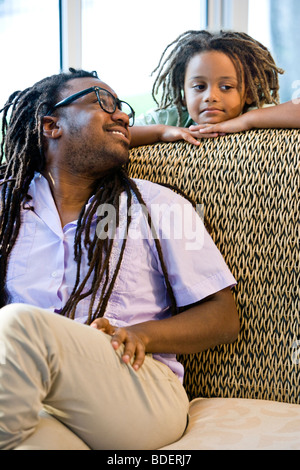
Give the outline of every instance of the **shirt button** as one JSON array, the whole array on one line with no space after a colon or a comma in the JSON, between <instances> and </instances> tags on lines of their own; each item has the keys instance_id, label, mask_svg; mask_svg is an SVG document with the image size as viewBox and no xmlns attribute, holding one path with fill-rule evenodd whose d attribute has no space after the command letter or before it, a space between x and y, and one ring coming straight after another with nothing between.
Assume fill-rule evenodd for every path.
<instances>
[{"instance_id":1,"label":"shirt button","mask_svg":"<svg viewBox=\"0 0 300 470\"><path fill-rule=\"evenodd\" d=\"M53 272L52 272L51 276L54 278L58 277L57 276L57 272L55 271Z\"/></svg>"}]
</instances>

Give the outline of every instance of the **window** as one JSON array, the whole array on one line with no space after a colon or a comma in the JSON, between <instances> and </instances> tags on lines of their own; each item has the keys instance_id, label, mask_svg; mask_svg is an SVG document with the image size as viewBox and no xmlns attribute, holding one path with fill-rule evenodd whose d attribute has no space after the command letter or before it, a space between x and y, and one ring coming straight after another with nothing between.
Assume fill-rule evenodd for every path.
<instances>
[{"instance_id":1,"label":"window","mask_svg":"<svg viewBox=\"0 0 300 470\"><path fill-rule=\"evenodd\" d=\"M138 114L148 109L153 105L151 94L153 79L151 72L157 65L164 48L180 34L189 29L234 29L247 32L270 49L278 65L287 71L280 80L281 90L281 101L286 101L300 94L300 63L298 58L297 45L300 39L300 29L298 25L300 14L300 0L224 0L153 0L149 2L135 0L107 2L103 0L50 0L46 2L39 0L0 0L0 34L2 71L0 95L0 107L4 102L9 94L17 89L22 89L47 75L59 72L61 57L64 57L63 65L66 70L70 66L97 71L100 77L115 89L119 96L131 103ZM60 11L64 20L61 22L62 36L62 44L60 44Z\"/></svg>"},{"instance_id":2,"label":"window","mask_svg":"<svg viewBox=\"0 0 300 470\"><path fill-rule=\"evenodd\" d=\"M113 88L122 99L128 100L139 114L152 106L151 93L153 79L150 75L157 64L164 48L179 35L188 29L202 29L206 27L206 1L196 0L188 0L188 5L181 0L154 0L147 2L136 0L107 2L96 0L82 0L82 64L84 69L91 70L97 70L99 77Z\"/></svg>"},{"instance_id":3,"label":"window","mask_svg":"<svg viewBox=\"0 0 300 470\"><path fill-rule=\"evenodd\" d=\"M269 48L278 66L284 69L285 73L280 79L280 98L282 102L290 100L300 93L300 65L298 49L297 45L300 43L300 30L299 26L300 10L300 4L299 0L263 0L249 0L249 26L248 30L249 34Z\"/></svg>"},{"instance_id":4,"label":"window","mask_svg":"<svg viewBox=\"0 0 300 470\"><path fill-rule=\"evenodd\" d=\"M45 76L59 72L60 66L59 31L59 15L58 0L49 0L46 2L38 0L0 0L0 20L1 70L0 109L10 94L15 91L26 88Z\"/></svg>"}]
</instances>

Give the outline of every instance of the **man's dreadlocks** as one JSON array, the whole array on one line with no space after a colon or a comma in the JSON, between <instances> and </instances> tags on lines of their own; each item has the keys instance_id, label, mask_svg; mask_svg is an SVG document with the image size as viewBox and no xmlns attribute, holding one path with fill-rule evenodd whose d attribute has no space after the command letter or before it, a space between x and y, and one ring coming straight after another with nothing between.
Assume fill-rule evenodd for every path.
<instances>
[{"instance_id":1,"label":"man's dreadlocks","mask_svg":"<svg viewBox=\"0 0 300 470\"><path fill-rule=\"evenodd\" d=\"M244 113L251 105L259 108L266 104L279 104L279 85L278 74L284 71L277 67L272 56L266 47L245 33L222 31L214 33L203 30L201 31L188 31L182 34L165 48L158 64L152 74L158 72L153 85L152 96L160 109L164 109L172 105L176 106L178 114L178 125L180 125L182 110L185 106L183 93L185 76L187 66L192 57L200 53L210 51L218 51L227 55L232 61L236 69L240 85L244 82L247 94L251 97L253 103L245 105Z\"/></svg>"},{"instance_id":2,"label":"man's dreadlocks","mask_svg":"<svg viewBox=\"0 0 300 470\"><path fill-rule=\"evenodd\" d=\"M28 191L35 172L43 172L46 164L43 148L43 137L42 118L50 111L60 98L61 91L67 87L67 82L72 79L84 77L97 77L97 73L71 69L69 73L62 73L45 78L26 90L13 93L9 98L3 109L2 136L0 163L1 182L0 217L0 308L10 302L6 286L6 278L9 256L18 236L21 223L21 207L34 211L30 205ZM127 237L123 239L119 259L115 270L110 276L109 269L109 262L113 246L113 239L98 237L96 231L91 232L91 222L101 204L113 204L119 214L120 194L125 191L127 195L127 203L129 209L134 193L139 203L146 207L141 195L134 181L129 178L123 167L110 175L98 181L91 203L84 206L79 216L74 243L74 253L77 264L77 275L73 290L61 313L73 319L78 302L90 295L91 299L87 323L91 323L95 318L103 316L121 264ZM169 282L160 244L156 236L154 238L165 278L166 285L171 299L173 313L176 313L176 302ZM88 264L88 270L84 279L80 281L80 270L83 246L87 248ZM130 223L130 211L127 210L127 229ZM96 302L96 295L101 287L100 301ZM152 227L150 215L148 213L148 224ZM88 279L90 279L90 288L86 288Z\"/></svg>"}]
</instances>

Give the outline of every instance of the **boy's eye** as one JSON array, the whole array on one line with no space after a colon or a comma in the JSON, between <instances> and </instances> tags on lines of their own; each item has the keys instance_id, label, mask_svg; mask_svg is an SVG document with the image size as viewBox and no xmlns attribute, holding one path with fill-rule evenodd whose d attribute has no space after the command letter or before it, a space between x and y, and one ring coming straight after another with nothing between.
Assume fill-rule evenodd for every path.
<instances>
[{"instance_id":1,"label":"boy's eye","mask_svg":"<svg viewBox=\"0 0 300 470\"><path fill-rule=\"evenodd\" d=\"M225 91L226 91L230 90L234 88L232 85L221 85L220 88Z\"/></svg>"},{"instance_id":2,"label":"boy's eye","mask_svg":"<svg viewBox=\"0 0 300 470\"><path fill-rule=\"evenodd\" d=\"M194 89L202 91L206 88L204 84L198 84L193 86Z\"/></svg>"}]
</instances>

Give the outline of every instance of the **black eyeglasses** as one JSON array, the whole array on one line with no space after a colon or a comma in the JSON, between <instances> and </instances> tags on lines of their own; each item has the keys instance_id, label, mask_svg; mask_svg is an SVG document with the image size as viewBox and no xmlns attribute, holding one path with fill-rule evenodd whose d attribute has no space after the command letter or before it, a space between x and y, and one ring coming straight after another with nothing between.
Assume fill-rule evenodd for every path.
<instances>
[{"instance_id":1,"label":"black eyeglasses","mask_svg":"<svg viewBox=\"0 0 300 470\"><path fill-rule=\"evenodd\" d=\"M81 91L74 94L64 99L55 105L47 114L48 115L54 110L60 107L66 106L73 102L81 97L93 92L95 92L99 104L103 111L112 114L118 109L126 114L129 118L129 126L131 127L134 125L135 113L131 106L126 102L120 100L114 96L107 90L100 87L94 86Z\"/></svg>"}]
</instances>

